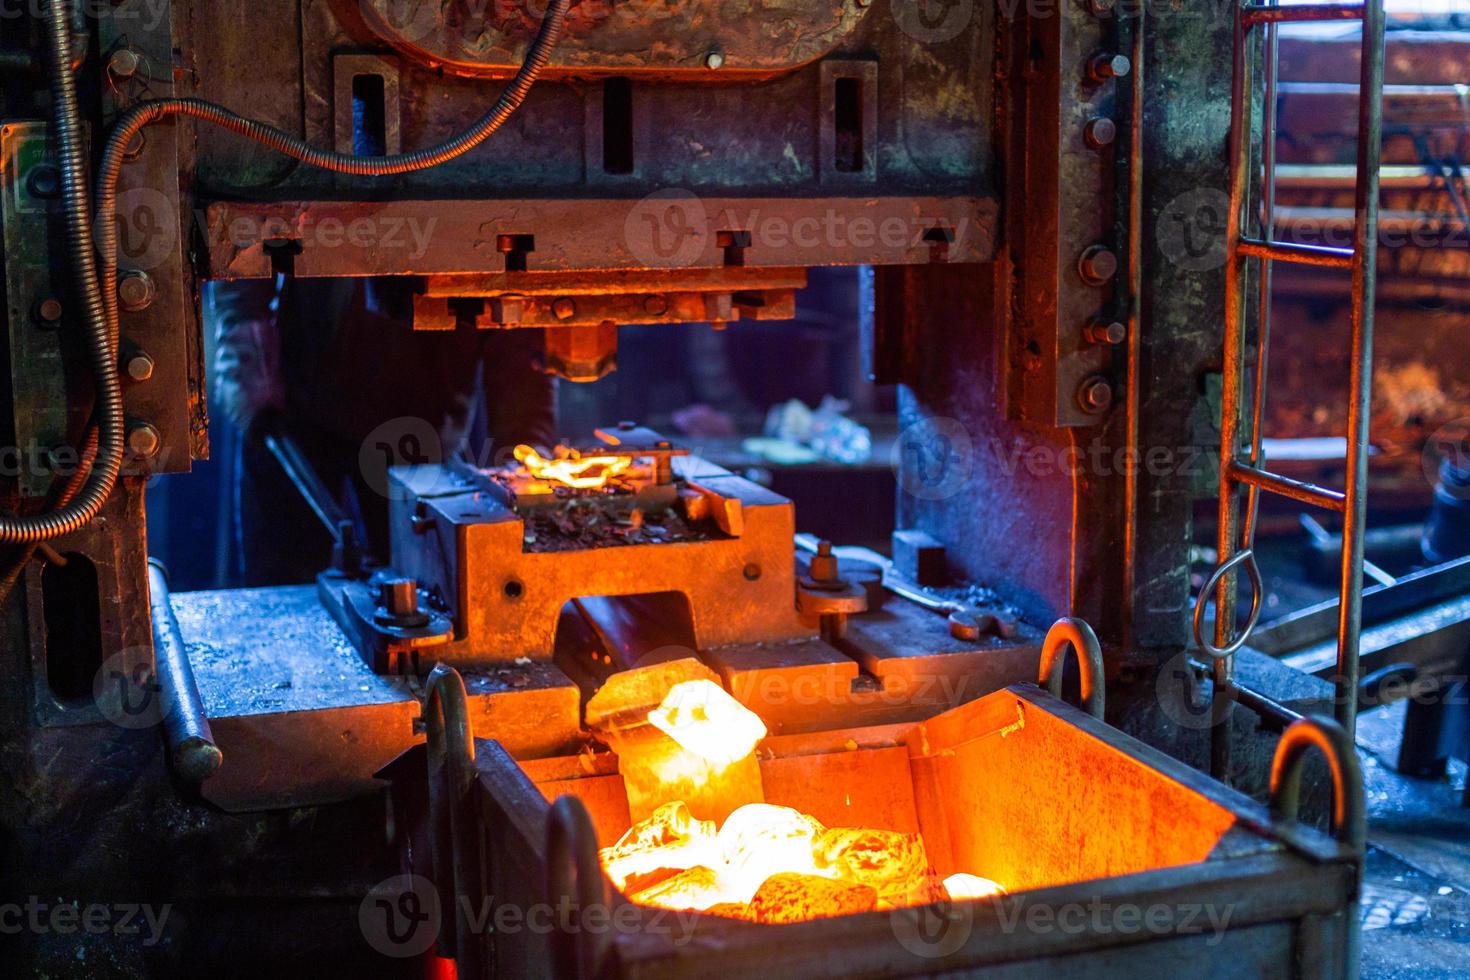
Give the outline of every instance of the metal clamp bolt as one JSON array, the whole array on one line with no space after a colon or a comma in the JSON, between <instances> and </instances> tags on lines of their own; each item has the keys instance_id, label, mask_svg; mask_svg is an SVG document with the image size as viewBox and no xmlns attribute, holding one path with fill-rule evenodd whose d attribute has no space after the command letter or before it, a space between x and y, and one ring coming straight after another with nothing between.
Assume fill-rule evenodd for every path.
<instances>
[{"instance_id":1,"label":"metal clamp bolt","mask_svg":"<svg viewBox=\"0 0 1470 980\"><path fill-rule=\"evenodd\" d=\"M1077 398L1080 407L1089 414L1100 414L1107 411L1112 405L1114 396L1113 387L1107 379L1101 376L1092 376L1083 381L1079 388Z\"/></svg>"}]
</instances>

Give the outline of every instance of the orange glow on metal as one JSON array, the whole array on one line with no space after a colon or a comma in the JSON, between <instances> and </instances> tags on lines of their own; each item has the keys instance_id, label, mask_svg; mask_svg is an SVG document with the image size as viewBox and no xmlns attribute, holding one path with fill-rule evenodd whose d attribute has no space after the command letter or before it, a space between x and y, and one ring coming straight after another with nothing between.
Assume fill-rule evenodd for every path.
<instances>
[{"instance_id":1,"label":"orange glow on metal","mask_svg":"<svg viewBox=\"0 0 1470 980\"><path fill-rule=\"evenodd\" d=\"M777 923L928 904L945 898L974 899L1004 894L1004 888L992 881L962 872L942 881L930 861L920 834L867 828L827 828L814 817L789 807L756 802L737 807L717 828L716 821L697 819L683 799L668 800L600 853L602 866L614 884L636 904L674 910L694 910L757 922ZM717 769L750 761L766 729L760 719L710 680L695 680L674 685L647 720L691 754ZM660 771L659 780L671 786L690 774Z\"/></svg>"},{"instance_id":2,"label":"orange glow on metal","mask_svg":"<svg viewBox=\"0 0 1470 980\"><path fill-rule=\"evenodd\" d=\"M727 767L750 755L768 731L759 716L731 697L722 687L708 680L693 680L679 683L670 688L660 705L648 713L648 721L687 751L716 766Z\"/></svg>"},{"instance_id":3,"label":"orange glow on metal","mask_svg":"<svg viewBox=\"0 0 1470 980\"><path fill-rule=\"evenodd\" d=\"M613 478L628 470L633 461L630 457L608 456L581 456L578 451L558 446L552 459L543 458L532 446L518 445L514 451L515 457L533 477L577 489L595 489L603 486Z\"/></svg>"}]
</instances>

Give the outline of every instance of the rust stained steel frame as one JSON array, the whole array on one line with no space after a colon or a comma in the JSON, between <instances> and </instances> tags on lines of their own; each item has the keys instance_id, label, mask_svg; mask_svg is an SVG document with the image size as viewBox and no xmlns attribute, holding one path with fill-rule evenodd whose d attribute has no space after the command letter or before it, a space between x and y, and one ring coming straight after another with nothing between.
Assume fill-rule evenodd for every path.
<instances>
[{"instance_id":1,"label":"rust stained steel frame","mask_svg":"<svg viewBox=\"0 0 1470 980\"><path fill-rule=\"evenodd\" d=\"M1199 626L1210 583L1201 591L1196 612L1196 640L1214 656L1215 725L1212 730L1211 771L1217 778L1228 779L1230 766L1231 657L1248 639L1256 617L1232 642L1237 564L1255 562L1251 547L1261 489L1342 513L1345 545L1341 569L1335 716L1350 737L1355 728L1363 564L1363 526L1366 516L1366 486L1376 268L1379 167L1381 152L1385 17L1382 0L1359 5L1273 6L1247 4L1237 8L1233 61L1230 199L1227 256L1221 429L1218 551L1220 566L1213 578L1216 610L1213 644L1204 642ZM1276 25L1290 20L1355 19L1363 20L1354 245L1350 250L1312 250L1270 240L1274 222L1274 106L1268 106L1261 240L1247 237L1252 138L1251 92L1259 25L1266 31L1269 60L1266 73L1268 88L1275 89ZM1243 396L1246 310L1245 262L1252 257L1262 261L1262 299L1268 297L1272 261L1303 262L1349 269L1352 273L1351 400L1349 413L1347 481L1342 494L1289 480L1258 468L1269 326L1263 303L1253 408L1249 466L1238 461ZM1242 483L1248 489L1247 516L1242 526L1236 493Z\"/></svg>"},{"instance_id":2,"label":"rust stained steel frame","mask_svg":"<svg viewBox=\"0 0 1470 980\"><path fill-rule=\"evenodd\" d=\"M600 975L688 976L718 947L721 967L731 975L898 976L1007 965L1021 976L1049 976L1059 955L1107 952L1091 963L1106 976L1133 976L1178 955L1185 930L1165 936L1089 930L1015 930L1004 925L1013 907L1102 903L1173 907L1209 902L1235 910L1228 930L1212 943L1216 956L1252 960L1267 972L1291 962L1306 976L1353 976L1356 879L1360 869L1361 784L1337 754L1343 742L1309 721L1278 749L1277 768L1287 777L1306 743L1323 747L1338 774L1341 820L1336 842L1292 822L1290 778L1273 798L1275 813L1029 685L1012 687L927 722L768 738L761 755L768 795L830 822L870 821L933 834L931 856L943 867L978 849L1007 859L997 876L1019 882L1017 893L994 903L956 903L950 917L962 926L916 948L903 940L902 912L844 916L783 927L778 934L748 923L698 915L685 941L673 943L640 912L643 928L609 937L590 957L563 956ZM1148 797L1172 813L1188 799L1195 843L1134 831L1092 838L1086 860L1065 849L1037 849L1033 820L979 819L971 828L933 823L945 800L924 785L938 778L930 766L954 766L951 776L994 768L975 762L986 755L1025 755L1033 728L1053 765L1083 771L1092 762L1150 776L1145 781L1174 802ZM553 810L571 807L592 818L577 821L580 835L610 844L627 825L615 761L609 757L547 759L518 765L493 742L480 742L476 770L481 819L494 827L491 889L526 890L525 901L556 901L563 891L535 892L537 885L603 878L583 859L576 875L551 870L547 863L575 857L566 847L554 854L546 833ZM544 937L507 936L490 942L487 959L514 974L543 956L570 952L573 934ZM1082 821L1120 785L1141 788L1130 778L1095 781L1092 798L1047 811L1046 826ZM1187 851L1218 833L1225 835L1204 860L1189 860ZM1028 790L1012 789L1013 806L1050 808ZM1149 807L1118 807L1111 809L1147 826ZM603 885L598 898L619 909L627 900ZM1150 857L1127 849L1141 841L1154 848ZM1004 808L1003 794L991 794L987 804ZM847 788L847 799L827 786L833 781ZM942 758L962 749L971 761ZM1037 769L1033 775L1044 783L1056 776ZM1004 730L1011 738L985 739Z\"/></svg>"}]
</instances>

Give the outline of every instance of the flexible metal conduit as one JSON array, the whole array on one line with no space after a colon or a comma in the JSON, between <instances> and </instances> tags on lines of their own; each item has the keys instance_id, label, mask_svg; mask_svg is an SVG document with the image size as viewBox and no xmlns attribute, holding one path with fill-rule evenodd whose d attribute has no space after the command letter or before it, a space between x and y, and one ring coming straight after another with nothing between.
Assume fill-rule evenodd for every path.
<instances>
[{"instance_id":1,"label":"flexible metal conduit","mask_svg":"<svg viewBox=\"0 0 1470 980\"><path fill-rule=\"evenodd\" d=\"M72 42L68 22L71 4L66 0L48 0L46 19L54 134L57 141L69 257L75 279L74 292L83 309L86 346L96 384L96 416L99 433L97 458L89 477L73 502L36 516L0 516L0 543L31 544L68 534L82 527L96 515L111 492L121 467L124 417L116 354L115 327L110 326L103 303L112 290L102 290L98 272L97 257L94 247L85 151L74 75L71 70Z\"/></svg>"}]
</instances>

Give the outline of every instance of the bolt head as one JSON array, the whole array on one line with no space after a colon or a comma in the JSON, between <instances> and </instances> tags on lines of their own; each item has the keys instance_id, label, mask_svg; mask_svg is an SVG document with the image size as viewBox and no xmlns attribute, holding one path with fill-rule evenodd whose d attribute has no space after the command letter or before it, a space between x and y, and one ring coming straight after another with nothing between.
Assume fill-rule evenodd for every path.
<instances>
[{"instance_id":1,"label":"bolt head","mask_svg":"<svg viewBox=\"0 0 1470 980\"><path fill-rule=\"evenodd\" d=\"M128 358L126 365L127 376L136 382L145 382L151 378L156 364L148 353L138 352Z\"/></svg>"},{"instance_id":2,"label":"bolt head","mask_svg":"<svg viewBox=\"0 0 1470 980\"><path fill-rule=\"evenodd\" d=\"M156 286L148 274L140 270L133 270L122 274L117 285L117 293L120 305L129 312L139 312L148 308L156 297Z\"/></svg>"},{"instance_id":3,"label":"bolt head","mask_svg":"<svg viewBox=\"0 0 1470 980\"><path fill-rule=\"evenodd\" d=\"M1090 342L1101 346L1114 346L1122 343L1127 338L1127 328L1123 322L1099 318L1087 326L1086 337Z\"/></svg>"},{"instance_id":4,"label":"bolt head","mask_svg":"<svg viewBox=\"0 0 1470 980\"><path fill-rule=\"evenodd\" d=\"M654 294L647 297L644 302L644 307L645 313L654 316L661 316L668 312L669 307L668 298L661 294Z\"/></svg>"},{"instance_id":5,"label":"bolt head","mask_svg":"<svg viewBox=\"0 0 1470 980\"><path fill-rule=\"evenodd\" d=\"M707 68L713 70L717 70L723 67L725 63L725 55L720 50L711 50L706 56L705 63Z\"/></svg>"},{"instance_id":6,"label":"bolt head","mask_svg":"<svg viewBox=\"0 0 1470 980\"><path fill-rule=\"evenodd\" d=\"M137 457L144 458L150 458L156 455L161 447L162 438L158 429L150 423L143 422L130 426L127 432L126 441L128 452Z\"/></svg>"},{"instance_id":7,"label":"bolt head","mask_svg":"<svg viewBox=\"0 0 1470 980\"><path fill-rule=\"evenodd\" d=\"M132 77L140 69L140 59L137 53L127 48L123 48L114 52L109 59L107 66L107 71L116 78L124 79Z\"/></svg>"},{"instance_id":8,"label":"bolt head","mask_svg":"<svg viewBox=\"0 0 1470 980\"><path fill-rule=\"evenodd\" d=\"M1089 121L1084 132L1085 141L1092 149L1101 149L1113 144L1117 134L1117 127L1112 119L1105 117L1098 117Z\"/></svg>"},{"instance_id":9,"label":"bolt head","mask_svg":"<svg viewBox=\"0 0 1470 980\"><path fill-rule=\"evenodd\" d=\"M564 297L554 301L552 305L552 311L555 317L559 320L564 321L572 319L577 314L577 306L574 300L570 298Z\"/></svg>"},{"instance_id":10,"label":"bolt head","mask_svg":"<svg viewBox=\"0 0 1470 980\"><path fill-rule=\"evenodd\" d=\"M1114 395L1111 383L1105 378L1097 376L1086 379L1079 388L1078 401L1083 410L1091 414L1099 414L1106 411L1111 407Z\"/></svg>"},{"instance_id":11,"label":"bolt head","mask_svg":"<svg viewBox=\"0 0 1470 980\"><path fill-rule=\"evenodd\" d=\"M45 297L38 301L35 307L35 318L44 326L55 326L60 322L64 312L63 304L56 297Z\"/></svg>"},{"instance_id":12,"label":"bolt head","mask_svg":"<svg viewBox=\"0 0 1470 980\"><path fill-rule=\"evenodd\" d=\"M1089 66L1089 74L1097 81L1126 77L1131 72L1131 61L1127 56L1120 54L1111 54L1105 53L1095 56Z\"/></svg>"},{"instance_id":13,"label":"bolt head","mask_svg":"<svg viewBox=\"0 0 1470 980\"><path fill-rule=\"evenodd\" d=\"M1090 285L1101 286L1112 280L1118 271L1118 260L1116 254L1103 245L1096 245L1085 250L1079 259L1078 268L1082 279Z\"/></svg>"}]
</instances>

